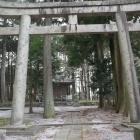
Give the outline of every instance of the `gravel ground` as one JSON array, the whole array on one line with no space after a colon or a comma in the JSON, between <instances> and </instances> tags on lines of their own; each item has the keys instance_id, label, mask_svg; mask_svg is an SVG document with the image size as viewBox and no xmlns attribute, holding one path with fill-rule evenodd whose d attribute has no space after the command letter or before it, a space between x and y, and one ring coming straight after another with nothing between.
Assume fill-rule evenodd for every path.
<instances>
[{"instance_id":1,"label":"gravel ground","mask_svg":"<svg viewBox=\"0 0 140 140\"><path fill-rule=\"evenodd\" d=\"M93 123L103 123L105 122L110 123L112 124L107 124L93 125L92 127L94 131L94 132L97 136L98 134L99 140L134 140L134 137L132 132L121 132L115 129L114 126L119 124L123 122L126 123L124 122L129 122L129 118L128 117L124 117L123 115L115 113L115 111L113 110L105 110L107 111L100 109L92 109L92 110L90 109L86 114L86 118L90 120L92 120Z\"/></svg>"},{"instance_id":2,"label":"gravel ground","mask_svg":"<svg viewBox=\"0 0 140 140\"><path fill-rule=\"evenodd\" d=\"M61 107L55 107L56 114L56 118L52 119L43 119L43 108L41 107L34 107L34 112L33 114L29 114L28 112L29 108L27 106L25 109L25 119L31 120L29 125L36 125L55 124L63 124L64 122L65 112L71 110L78 110L83 111L83 114L85 117L86 118L94 123L95 123L95 125L92 125L92 130L93 128L95 134L97 135L99 139L97 140L134 140L132 132L120 132L113 128L114 124L119 124L122 122L128 122L129 120L128 118L121 115L122 114L117 114L112 110L104 110L106 111L97 108L96 106L92 107L91 106L71 107L65 107L59 106ZM45 128L34 136L27 136L29 137L23 136L6 136L6 140L53 140L55 135L58 133L61 127L61 126L56 127L52 126ZM0 111L0 117L10 117L11 111L7 110L8 111ZM104 124L96 125L97 122L98 123L105 123L103 122L108 122L112 124Z\"/></svg>"}]
</instances>

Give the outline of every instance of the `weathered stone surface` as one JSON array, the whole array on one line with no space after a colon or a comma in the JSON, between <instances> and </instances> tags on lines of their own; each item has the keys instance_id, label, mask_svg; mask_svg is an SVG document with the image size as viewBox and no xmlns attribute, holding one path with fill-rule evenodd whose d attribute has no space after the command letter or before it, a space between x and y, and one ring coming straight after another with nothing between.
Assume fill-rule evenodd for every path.
<instances>
[{"instance_id":1,"label":"weathered stone surface","mask_svg":"<svg viewBox=\"0 0 140 140\"><path fill-rule=\"evenodd\" d=\"M140 140L140 126L136 126L138 127L134 127L134 136L135 140Z\"/></svg>"},{"instance_id":2,"label":"weathered stone surface","mask_svg":"<svg viewBox=\"0 0 140 140\"><path fill-rule=\"evenodd\" d=\"M133 123L127 122L129 123L121 123L121 125L128 128L132 128L138 126L140 126L140 123Z\"/></svg>"},{"instance_id":3,"label":"weathered stone surface","mask_svg":"<svg viewBox=\"0 0 140 140\"><path fill-rule=\"evenodd\" d=\"M29 15L23 15L21 18L20 24L19 39L18 44L17 57L16 66L15 75L13 91L14 94L13 95L12 107L11 118L11 125L21 125L23 123L24 111L25 102L26 88L27 70L28 60L29 42L29 33L30 17Z\"/></svg>"},{"instance_id":4,"label":"weathered stone surface","mask_svg":"<svg viewBox=\"0 0 140 140\"><path fill-rule=\"evenodd\" d=\"M120 125L116 125L118 126L114 126L115 129L121 132L133 132L133 128L131 127L132 128L128 127L127 127Z\"/></svg>"},{"instance_id":5,"label":"weathered stone surface","mask_svg":"<svg viewBox=\"0 0 140 140\"><path fill-rule=\"evenodd\" d=\"M36 34L34 35L39 35L39 34L43 35L47 34L50 35L55 34L53 35L64 34L76 34L74 33L80 34L85 33L83 34L88 34L93 33L91 34L104 33L114 33L118 32L118 30L116 24L98 24L100 25L95 24L93 25L74 25L58 26L59 25L51 26L30 26L29 30L29 34L31 35ZM19 28L18 26L16 27L1 27L0 30L0 35L18 35L19 33ZM129 31L132 32L140 31L140 23L128 23Z\"/></svg>"},{"instance_id":6,"label":"weathered stone surface","mask_svg":"<svg viewBox=\"0 0 140 140\"><path fill-rule=\"evenodd\" d=\"M69 15L69 24L78 24L78 20L77 15Z\"/></svg>"},{"instance_id":7,"label":"weathered stone surface","mask_svg":"<svg viewBox=\"0 0 140 140\"><path fill-rule=\"evenodd\" d=\"M140 0L108 0L104 1L90 1L86 2L88 1L80 2L55 2L51 3L53 2L41 3L30 3L10 2L0 1L0 7L15 8L42 8L46 7L50 8L55 7L75 7L84 6L82 7L87 6L99 6L101 5L106 6L111 5L109 6L113 5L117 5L132 4L140 3Z\"/></svg>"},{"instance_id":8,"label":"weathered stone surface","mask_svg":"<svg viewBox=\"0 0 140 140\"><path fill-rule=\"evenodd\" d=\"M112 15L117 12L117 9L118 5L121 5L121 10L127 13L128 12L139 12L140 10L140 0L108 0L110 1L106 1L82 2L67 2L69 3L64 2L44 3L14 3L0 2L0 15L3 16L13 17L22 15L26 14L27 15L33 16L37 16L39 17L47 15L47 17L66 16L71 14L80 15L84 15L82 16L89 15L95 15L99 14L106 15Z\"/></svg>"},{"instance_id":9,"label":"weathered stone surface","mask_svg":"<svg viewBox=\"0 0 140 140\"><path fill-rule=\"evenodd\" d=\"M0 129L0 140L5 140L6 138L6 129Z\"/></svg>"},{"instance_id":10,"label":"weathered stone surface","mask_svg":"<svg viewBox=\"0 0 140 140\"><path fill-rule=\"evenodd\" d=\"M32 126L26 129L20 129L12 128L14 129L11 128L7 129L6 134L7 135L16 135L21 136L34 135L43 129L43 126L35 125L37 126Z\"/></svg>"},{"instance_id":11,"label":"weathered stone surface","mask_svg":"<svg viewBox=\"0 0 140 140\"><path fill-rule=\"evenodd\" d=\"M140 107L139 109L140 103L140 97L138 85L136 73L134 62L132 49L130 40L128 28L127 24L127 20L125 12L123 11L118 7L118 11L115 16L116 18L117 25L118 29L118 37L120 49L120 54L122 62L122 67L124 71L125 85L126 93L128 102L129 102L128 106L130 115L130 122L132 123L136 123L140 122Z\"/></svg>"}]
</instances>

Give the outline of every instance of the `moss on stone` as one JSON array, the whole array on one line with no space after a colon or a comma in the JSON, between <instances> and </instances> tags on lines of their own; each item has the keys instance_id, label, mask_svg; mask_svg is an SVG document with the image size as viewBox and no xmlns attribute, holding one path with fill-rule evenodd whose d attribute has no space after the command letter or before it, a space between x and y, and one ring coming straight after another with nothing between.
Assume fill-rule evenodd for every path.
<instances>
[{"instance_id":1,"label":"moss on stone","mask_svg":"<svg viewBox=\"0 0 140 140\"><path fill-rule=\"evenodd\" d=\"M10 118L6 118L0 117L0 127L2 127L6 125L9 125L10 123Z\"/></svg>"}]
</instances>

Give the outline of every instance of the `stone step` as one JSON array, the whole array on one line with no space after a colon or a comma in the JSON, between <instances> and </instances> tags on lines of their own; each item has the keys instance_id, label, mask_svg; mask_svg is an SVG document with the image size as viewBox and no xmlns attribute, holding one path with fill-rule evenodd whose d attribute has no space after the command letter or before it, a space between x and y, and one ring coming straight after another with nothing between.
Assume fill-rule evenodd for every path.
<instances>
[{"instance_id":1,"label":"stone step","mask_svg":"<svg viewBox=\"0 0 140 140\"><path fill-rule=\"evenodd\" d=\"M6 135L14 135L15 136L16 135L21 136L25 136L34 135L43 129L45 127L38 125L34 126L32 126L26 129L14 129L10 128L12 129L7 129L6 131Z\"/></svg>"},{"instance_id":2,"label":"stone step","mask_svg":"<svg viewBox=\"0 0 140 140\"><path fill-rule=\"evenodd\" d=\"M134 136L135 140L140 140L140 125L135 127L134 128Z\"/></svg>"}]
</instances>

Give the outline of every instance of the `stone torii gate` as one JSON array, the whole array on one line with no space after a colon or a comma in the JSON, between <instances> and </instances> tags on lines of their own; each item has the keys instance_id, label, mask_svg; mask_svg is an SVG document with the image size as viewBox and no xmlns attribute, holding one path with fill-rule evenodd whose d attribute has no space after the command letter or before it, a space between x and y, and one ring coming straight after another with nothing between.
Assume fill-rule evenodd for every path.
<instances>
[{"instance_id":1,"label":"stone torii gate","mask_svg":"<svg viewBox=\"0 0 140 140\"><path fill-rule=\"evenodd\" d=\"M4 18L20 18L20 26L16 25L13 27L0 27L0 35L19 35L18 49L17 56L17 63L18 67L16 67L15 79L14 84L14 91L12 109L12 118L14 118L12 125L21 125L23 121L25 100L26 89L27 67L28 60L29 40L29 35L47 35L70 34L94 34L113 33L117 33L120 47L120 52L122 60L122 64L125 71L124 73L126 82L127 83L128 99L130 103L129 109L130 113L130 118L131 122L135 123L140 122L140 97L134 64L130 40L129 33L130 32L140 31L140 23L131 23L133 22L128 23L126 18L126 14L136 13L140 13L140 0L109 0L105 1L99 1L77 2L72 2L34 3L22 3L6 2L0 1L0 16ZM114 15L116 19L116 23L104 24L98 24L78 25L78 19L77 21L78 16L104 16ZM60 26L56 25L52 26L41 26L31 25L31 18L41 18L44 17L50 18L55 17L69 17L69 24L64 26Z\"/></svg>"}]
</instances>

